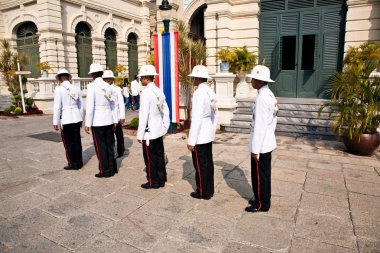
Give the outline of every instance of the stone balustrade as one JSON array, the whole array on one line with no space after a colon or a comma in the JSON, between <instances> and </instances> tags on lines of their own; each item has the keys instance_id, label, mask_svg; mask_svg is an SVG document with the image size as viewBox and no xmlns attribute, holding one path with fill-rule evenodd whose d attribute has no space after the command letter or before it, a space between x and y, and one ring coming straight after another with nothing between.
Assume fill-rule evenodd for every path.
<instances>
[{"instance_id":1,"label":"stone balustrade","mask_svg":"<svg viewBox=\"0 0 380 253\"><path fill-rule=\"evenodd\" d=\"M37 79L29 78L26 87L28 91L27 96L33 98L37 107L45 113L49 114L53 113L54 95L54 90L58 83L57 79L51 78L39 78ZM79 78L77 77L72 79L73 84L81 89L83 100L86 96L86 91L87 85L93 80L90 78Z\"/></svg>"}]
</instances>

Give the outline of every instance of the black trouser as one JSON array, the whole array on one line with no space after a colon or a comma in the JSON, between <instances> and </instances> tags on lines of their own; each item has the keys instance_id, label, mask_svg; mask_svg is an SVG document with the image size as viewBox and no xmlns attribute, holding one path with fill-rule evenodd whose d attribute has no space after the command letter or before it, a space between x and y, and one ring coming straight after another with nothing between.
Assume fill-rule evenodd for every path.
<instances>
[{"instance_id":1,"label":"black trouser","mask_svg":"<svg viewBox=\"0 0 380 253\"><path fill-rule=\"evenodd\" d=\"M82 153L82 148L80 130L82 121L77 123L75 123L62 125L61 131L61 135L66 152L66 156L68 161L68 166L74 168L78 169L82 167L83 166Z\"/></svg>"},{"instance_id":2,"label":"black trouser","mask_svg":"<svg viewBox=\"0 0 380 253\"><path fill-rule=\"evenodd\" d=\"M143 149L143 154L146 167L147 177L150 186L163 186L167 180L164 150L163 137L162 137L149 141L149 146L146 145L146 141L143 141L142 147Z\"/></svg>"},{"instance_id":3,"label":"black trouser","mask_svg":"<svg viewBox=\"0 0 380 253\"><path fill-rule=\"evenodd\" d=\"M123 133L122 126L119 122L116 127L115 132L117 147L117 152L119 156L122 156L124 154L125 150L124 141L124 137Z\"/></svg>"},{"instance_id":4,"label":"black trouser","mask_svg":"<svg viewBox=\"0 0 380 253\"><path fill-rule=\"evenodd\" d=\"M116 169L116 160L114 154L114 148L115 142L113 129L114 125L112 125L93 127L91 128L94 141L95 149L99 162L99 171L102 176L106 176L113 175Z\"/></svg>"},{"instance_id":5,"label":"black trouser","mask_svg":"<svg viewBox=\"0 0 380 253\"><path fill-rule=\"evenodd\" d=\"M201 197L212 197L214 193L214 166L212 150L212 142L204 144L196 145L192 153L192 157L194 166L196 173L195 180L196 178L197 191Z\"/></svg>"},{"instance_id":6,"label":"black trouser","mask_svg":"<svg viewBox=\"0 0 380 253\"><path fill-rule=\"evenodd\" d=\"M251 157L251 174L252 186L255 199L258 201L258 205L257 210L267 210L270 208L271 190L271 155L272 151L267 153L261 153L258 161Z\"/></svg>"}]
</instances>

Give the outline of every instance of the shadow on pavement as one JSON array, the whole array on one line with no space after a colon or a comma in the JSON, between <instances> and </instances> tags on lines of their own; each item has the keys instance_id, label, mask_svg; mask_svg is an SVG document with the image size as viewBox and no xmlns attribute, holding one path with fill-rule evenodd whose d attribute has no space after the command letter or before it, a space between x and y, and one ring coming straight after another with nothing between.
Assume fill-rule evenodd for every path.
<instances>
[{"instance_id":1,"label":"shadow on pavement","mask_svg":"<svg viewBox=\"0 0 380 253\"><path fill-rule=\"evenodd\" d=\"M253 192L248 194L247 189L251 189L251 187L250 183L249 183L244 171L238 166L221 161L214 161L214 164L222 167L222 171L223 177L229 187L234 190L243 198L250 201L251 197L247 195L253 195ZM239 179L233 178L231 174L235 174ZM232 170L230 169L233 168Z\"/></svg>"},{"instance_id":2,"label":"shadow on pavement","mask_svg":"<svg viewBox=\"0 0 380 253\"><path fill-rule=\"evenodd\" d=\"M197 188L196 184L195 179L192 175L194 171L195 173L194 167L193 169L192 157L185 155L184 155L180 157L180 160L184 160L185 162L183 165L183 172L182 179L185 179L192 187L195 192Z\"/></svg>"}]
</instances>

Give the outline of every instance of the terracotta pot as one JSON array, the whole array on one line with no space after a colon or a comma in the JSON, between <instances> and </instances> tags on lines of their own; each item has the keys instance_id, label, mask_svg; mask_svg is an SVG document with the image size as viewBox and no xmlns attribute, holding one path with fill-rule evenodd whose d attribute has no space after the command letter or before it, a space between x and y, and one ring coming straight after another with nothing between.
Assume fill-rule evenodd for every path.
<instances>
[{"instance_id":1,"label":"terracotta pot","mask_svg":"<svg viewBox=\"0 0 380 253\"><path fill-rule=\"evenodd\" d=\"M351 152L355 154L367 156L371 155L374 151L376 151L380 144L380 133L370 134L361 134L360 133L359 138L355 138L351 139L348 132L346 131L343 136L343 141L349 152Z\"/></svg>"}]
</instances>

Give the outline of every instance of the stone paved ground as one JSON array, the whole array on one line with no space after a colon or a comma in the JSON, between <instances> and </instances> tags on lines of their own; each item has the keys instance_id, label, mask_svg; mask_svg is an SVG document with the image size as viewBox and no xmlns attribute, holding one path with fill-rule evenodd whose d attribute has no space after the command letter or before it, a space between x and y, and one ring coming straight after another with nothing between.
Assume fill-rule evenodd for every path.
<instances>
[{"instance_id":1,"label":"stone paved ground","mask_svg":"<svg viewBox=\"0 0 380 253\"><path fill-rule=\"evenodd\" d=\"M83 133L83 142L85 165L81 171L64 171L65 159L63 146L57 133L52 133L50 116L0 120L0 252L213 252L380 252L380 152L369 158L358 157L346 154L341 143L299 140L282 137L278 138L279 148L273 153L272 208L268 213L252 214L243 212L251 195L249 155L246 150L247 136L236 134L218 134L214 147L216 195L211 201L195 200L188 196L195 184L190 154L186 149L186 141L179 135L166 137L165 146L169 158L167 187L159 190L142 190L139 185L144 182L142 151L134 136L126 136L127 155L119 160L120 174L110 179L98 179L93 176L97 171L97 160L94 154L91 137Z\"/></svg>"}]
</instances>

